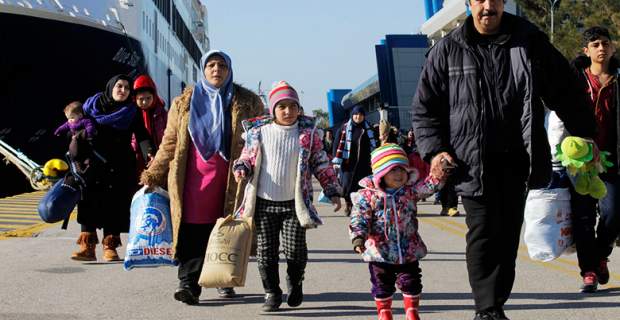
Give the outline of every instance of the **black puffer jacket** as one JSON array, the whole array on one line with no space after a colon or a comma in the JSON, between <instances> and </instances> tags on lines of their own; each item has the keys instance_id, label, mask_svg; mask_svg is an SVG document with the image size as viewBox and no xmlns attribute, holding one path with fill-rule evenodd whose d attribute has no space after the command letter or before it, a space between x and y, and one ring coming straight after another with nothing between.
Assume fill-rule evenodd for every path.
<instances>
[{"instance_id":1,"label":"black puffer jacket","mask_svg":"<svg viewBox=\"0 0 620 320\"><path fill-rule=\"evenodd\" d=\"M413 123L418 149L423 158L428 161L439 152L446 151L452 154L460 164L456 176L456 191L463 196L480 196L484 194L483 178L484 163L489 160L485 149L488 138L489 121L497 118L487 112L501 104L497 100L510 101L509 108L520 108L516 114L521 130L516 135L521 146L512 149L526 151L529 156L529 188L539 188L548 185L551 170L550 151L544 127L544 105L556 112L571 134L586 137L593 136L595 128L594 118L587 108L586 97L579 89L575 74L566 60L548 41L545 35L533 25L525 20L505 12L502 19L502 31L508 36L499 45L499 50L508 50L507 54L510 65L510 73L502 65L494 64L495 57L481 56L477 53L472 17L468 18L464 24L451 32L431 49L420 78L413 104ZM505 92L499 92L491 83L511 83L517 88L508 93L516 96L507 97ZM493 76L494 82L488 81Z\"/></svg>"}]
</instances>

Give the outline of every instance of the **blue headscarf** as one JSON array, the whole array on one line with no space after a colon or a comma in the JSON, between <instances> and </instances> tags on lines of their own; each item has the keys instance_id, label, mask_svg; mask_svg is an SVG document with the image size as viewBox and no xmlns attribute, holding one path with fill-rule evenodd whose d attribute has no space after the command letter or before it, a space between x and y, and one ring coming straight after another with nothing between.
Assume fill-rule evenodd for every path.
<instances>
[{"instance_id":1,"label":"blue headscarf","mask_svg":"<svg viewBox=\"0 0 620 320\"><path fill-rule=\"evenodd\" d=\"M188 128L190 136L197 150L203 161L206 161L217 152L226 160L229 160L231 133L231 106L233 95L233 75L231 59L226 53L218 50L211 50L202 57L200 63L202 77L200 81L196 84L191 98L190 107L190 115ZM212 55L218 55L224 59L228 67L229 73L222 86L218 89L209 84L204 75L204 71L208 60Z\"/></svg>"}]
</instances>

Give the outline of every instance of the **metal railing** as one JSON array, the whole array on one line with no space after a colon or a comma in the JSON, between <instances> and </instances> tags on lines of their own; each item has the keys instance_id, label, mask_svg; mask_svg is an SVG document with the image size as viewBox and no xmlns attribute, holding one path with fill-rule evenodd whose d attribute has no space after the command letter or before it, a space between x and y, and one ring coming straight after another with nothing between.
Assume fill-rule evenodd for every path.
<instances>
[{"instance_id":1,"label":"metal railing","mask_svg":"<svg viewBox=\"0 0 620 320\"><path fill-rule=\"evenodd\" d=\"M9 145L0 139L0 152L4 157L5 162L9 162L15 165L28 179L33 189L38 190L44 190L49 189L50 183L45 175L41 166L29 158L22 152L13 148Z\"/></svg>"}]
</instances>

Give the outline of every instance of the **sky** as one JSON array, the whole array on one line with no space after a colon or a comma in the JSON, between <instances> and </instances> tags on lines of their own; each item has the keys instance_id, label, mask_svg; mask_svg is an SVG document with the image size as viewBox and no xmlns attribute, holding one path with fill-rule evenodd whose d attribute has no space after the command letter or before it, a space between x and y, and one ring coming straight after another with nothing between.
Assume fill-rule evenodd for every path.
<instances>
[{"instance_id":1,"label":"sky","mask_svg":"<svg viewBox=\"0 0 620 320\"><path fill-rule=\"evenodd\" d=\"M424 19L423 0L287 0L202 0L208 11L208 33L212 49L218 49L228 53L232 60L234 81L256 92L260 80L262 89L268 91L274 82L284 80L290 83L300 94L301 103L305 110L321 109L326 110L327 101L326 97L328 89L349 89L354 88L377 73L374 46L387 34L417 34Z\"/></svg>"}]
</instances>

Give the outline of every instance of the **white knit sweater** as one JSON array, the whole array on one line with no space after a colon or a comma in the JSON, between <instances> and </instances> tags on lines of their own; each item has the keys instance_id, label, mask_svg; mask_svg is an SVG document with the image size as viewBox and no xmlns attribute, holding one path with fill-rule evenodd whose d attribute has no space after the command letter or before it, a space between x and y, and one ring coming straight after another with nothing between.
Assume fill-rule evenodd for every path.
<instances>
[{"instance_id":1,"label":"white knit sweater","mask_svg":"<svg viewBox=\"0 0 620 320\"><path fill-rule=\"evenodd\" d=\"M257 196L264 199L275 201L287 201L295 198L295 184L297 176L297 170L299 155L299 131L297 122L290 126L282 126L275 123L271 123L261 128L261 150L262 158L258 180L258 185Z\"/></svg>"}]
</instances>

